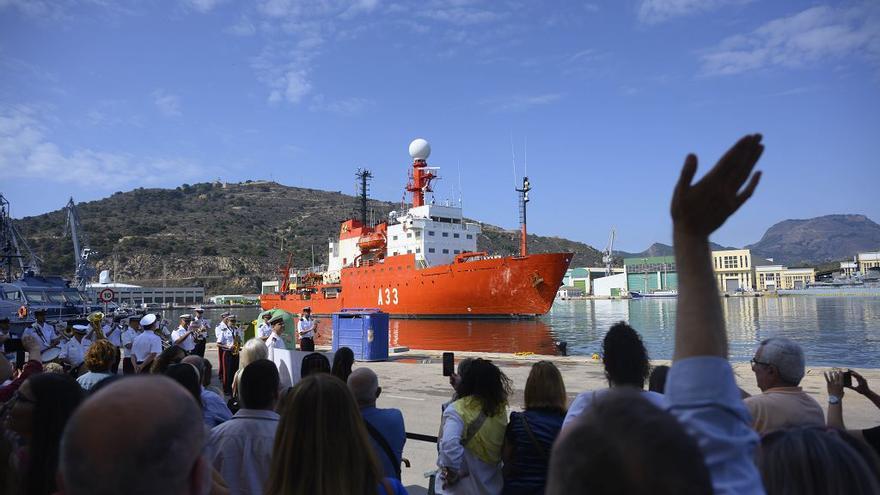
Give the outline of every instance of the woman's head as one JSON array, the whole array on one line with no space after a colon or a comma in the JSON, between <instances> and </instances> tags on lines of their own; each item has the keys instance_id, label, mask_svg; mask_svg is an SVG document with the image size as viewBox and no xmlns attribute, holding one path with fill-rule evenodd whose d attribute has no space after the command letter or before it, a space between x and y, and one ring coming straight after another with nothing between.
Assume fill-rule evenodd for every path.
<instances>
[{"instance_id":1,"label":"woman's head","mask_svg":"<svg viewBox=\"0 0 880 495\"><path fill-rule=\"evenodd\" d=\"M877 477L877 455L870 449L856 449L843 437L846 433L822 427L801 427L772 432L762 438L757 457L757 464L762 476L767 495L794 493L806 495L832 493L844 493L854 495L880 493L880 482Z\"/></svg>"},{"instance_id":2,"label":"woman's head","mask_svg":"<svg viewBox=\"0 0 880 495\"><path fill-rule=\"evenodd\" d=\"M53 374L41 373L30 377L24 382L16 393L15 401L7 419L7 427L20 435L25 441L29 449L30 459L25 477L26 493L50 493L55 491L55 473L57 469L60 438L68 419L84 397L84 393L77 382L67 374Z\"/></svg>"},{"instance_id":3,"label":"woman's head","mask_svg":"<svg viewBox=\"0 0 880 495\"><path fill-rule=\"evenodd\" d=\"M346 384L331 374L317 373L303 379L291 390L283 402L281 418L275 438L274 453L266 493L273 495L292 493L305 493L321 495L344 493L373 495L381 478L381 472L356 402Z\"/></svg>"},{"instance_id":4,"label":"woman's head","mask_svg":"<svg viewBox=\"0 0 880 495\"><path fill-rule=\"evenodd\" d=\"M634 329L624 322L620 322L611 327L603 342L603 359L606 377L612 386L627 385L642 389L649 374L650 367L648 355L640 336Z\"/></svg>"},{"instance_id":5,"label":"woman's head","mask_svg":"<svg viewBox=\"0 0 880 495\"><path fill-rule=\"evenodd\" d=\"M84 359L84 363L89 371L94 372L109 372L115 360L117 353L116 347L104 338L91 344L87 351Z\"/></svg>"},{"instance_id":6,"label":"woman's head","mask_svg":"<svg viewBox=\"0 0 880 495\"><path fill-rule=\"evenodd\" d=\"M258 338L252 338L245 343L240 352L239 368L243 369L252 362L262 359L268 359L268 349L264 342Z\"/></svg>"},{"instance_id":7,"label":"woman's head","mask_svg":"<svg viewBox=\"0 0 880 495\"><path fill-rule=\"evenodd\" d=\"M552 409L564 413L567 408L567 399L564 381L558 368L551 361L539 361L533 365L527 380L524 392L525 409Z\"/></svg>"},{"instance_id":8,"label":"woman's head","mask_svg":"<svg viewBox=\"0 0 880 495\"><path fill-rule=\"evenodd\" d=\"M354 353L349 347L340 347L334 355L332 370L332 374L344 382L346 382L352 371L352 367L354 363Z\"/></svg>"},{"instance_id":9,"label":"woman's head","mask_svg":"<svg viewBox=\"0 0 880 495\"><path fill-rule=\"evenodd\" d=\"M180 363L186 355L185 351L180 347L176 345L172 345L164 350L156 358L151 367L151 373L158 374L164 374L170 365Z\"/></svg>"},{"instance_id":10,"label":"woman's head","mask_svg":"<svg viewBox=\"0 0 880 495\"><path fill-rule=\"evenodd\" d=\"M491 361L478 358L472 361L465 368L459 386L456 390L459 398L471 396L477 397L481 401L483 413L490 417L498 414L503 414L507 403L507 399L511 391L511 384L509 378L495 365Z\"/></svg>"}]
</instances>

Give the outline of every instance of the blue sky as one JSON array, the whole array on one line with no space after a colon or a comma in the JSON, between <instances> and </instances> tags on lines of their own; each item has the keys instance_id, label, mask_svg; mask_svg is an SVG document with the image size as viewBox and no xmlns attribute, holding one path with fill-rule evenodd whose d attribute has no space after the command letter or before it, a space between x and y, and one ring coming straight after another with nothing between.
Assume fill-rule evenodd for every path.
<instances>
[{"instance_id":1,"label":"blue sky","mask_svg":"<svg viewBox=\"0 0 880 495\"><path fill-rule=\"evenodd\" d=\"M400 201L409 162L406 146L415 136L429 139L443 179L435 187L437 202L457 197L459 162L465 215L512 229L517 223L510 139L522 174L525 143L533 188L529 231L584 241L602 249L612 226L619 232L616 248L635 251L670 240L669 195L686 152L698 153L703 171L742 134L759 131L765 134L764 179L752 201L714 237L726 246L753 243L776 221L835 213L862 213L880 222L880 5L875 1L622 0L591 3L457 0L387 1L212 0L115 2L107 0L0 1L0 190L12 203L16 218L62 208L70 195L83 202L138 187L167 187L212 180L272 179L288 185L354 192L354 169L368 166L376 175L371 190L376 199Z\"/></svg>"}]
</instances>

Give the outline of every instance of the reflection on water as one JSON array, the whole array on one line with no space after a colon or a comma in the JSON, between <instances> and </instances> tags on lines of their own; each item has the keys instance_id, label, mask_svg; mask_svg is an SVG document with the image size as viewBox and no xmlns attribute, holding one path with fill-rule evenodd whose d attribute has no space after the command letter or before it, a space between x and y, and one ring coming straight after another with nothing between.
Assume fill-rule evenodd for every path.
<instances>
[{"instance_id":1,"label":"reflection on water","mask_svg":"<svg viewBox=\"0 0 880 495\"><path fill-rule=\"evenodd\" d=\"M673 298L663 299L558 301L547 315L537 320L507 321L483 320L391 320L389 329L390 345L432 350L555 353L555 341L567 341L569 354L589 355L600 351L602 339L608 328L617 321L627 321L641 333L651 357L657 359L671 359L677 302ZM809 365L868 367L880 367L880 298L798 296L798 297L726 298L721 301L727 325L731 358L740 361L751 359L757 342L772 336L786 336L804 345ZM320 323L321 332L317 343L329 343L331 335L330 321L326 319ZM247 321L256 317L259 311L254 308L236 309L240 321ZM206 316L216 322L222 310L208 310Z\"/></svg>"}]
</instances>

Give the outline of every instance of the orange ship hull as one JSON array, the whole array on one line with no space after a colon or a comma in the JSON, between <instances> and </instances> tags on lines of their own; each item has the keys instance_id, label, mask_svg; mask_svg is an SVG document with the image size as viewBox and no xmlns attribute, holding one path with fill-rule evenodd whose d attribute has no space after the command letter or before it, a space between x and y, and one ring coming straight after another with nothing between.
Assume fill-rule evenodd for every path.
<instances>
[{"instance_id":1,"label":"orange ship hull","mask_svg":"<svg viewBox=\"0 0 880 495\"><path fill-rule=\"evenodd\" d=\"M413 254L386 257L383 262L366 266L343 268L339 284L321 285L293 290L285 294L265 294L261 296L262 309L282 309L292 313L300 313L304 307L310 306L314 315L328 315L346 308L378 308L396 318L504 318L531 317L545 314L552 305L559 287L572 258L571 252L520 256L471 258L450 264L418 269Z\"/></svg>"}]
</instances>

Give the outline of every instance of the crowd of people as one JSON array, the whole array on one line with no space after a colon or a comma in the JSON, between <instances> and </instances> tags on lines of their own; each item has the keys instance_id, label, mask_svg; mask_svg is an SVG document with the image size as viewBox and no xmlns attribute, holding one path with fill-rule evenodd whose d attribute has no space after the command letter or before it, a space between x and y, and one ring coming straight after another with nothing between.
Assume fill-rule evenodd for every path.
<instances>
[{"instance_id":1,"label":"crowd of people","mask_svg":"<svg viewBox=\"0 0 880 495\"><path fill-rule=\"evenodd\" d=\"M708 237L751 196L761 175L752 170L763 151L760 135L745 136L696 184L696 157L688 155L672 200L673 231L680 279L673 365L652 367L639 332L623 322L613 325L604 337L602 354L607 388L582 392L570 404L561 372L550 360L534 363L525 384L523 411L510 411L512 382L494 362L479 358L461 360L450 379L452 397L440 411L436 472L432 477L432 491L453 494L683 493L880 494L880 427L847 431L843 419L843 399L847 388L866 397L880 408L880 397L859 372L834 370L827 373L828 413L800 387L806 364L802 348L785 337L760 341L751 364L760 394L750 395L737 386L728 356L726 332L711 265ZM0 413L3 417L0 478L1 493L89 495L118 494L402 494L401 469L407 433L401 411L376 407L382 391L377 374L367 366L355 366L352 350L340 347L332 362L319 352L303 358L300 382L283 388L278 367L269 358L273 349L286 349L282 334L283 318L270 315L261 322L254 338L244 343L230 314L217 328L220 388L212 386L213 371L199 344L205 329L185 314L165 346L154 315L143 315L114 337L94 322L73 326L59 373L48 372L41 356L64 340L42 323L20 339L28 358L18 371L0 355ZM313 351L314 324L298 325L303 350Z\"/></svg>"}]
</instances>

